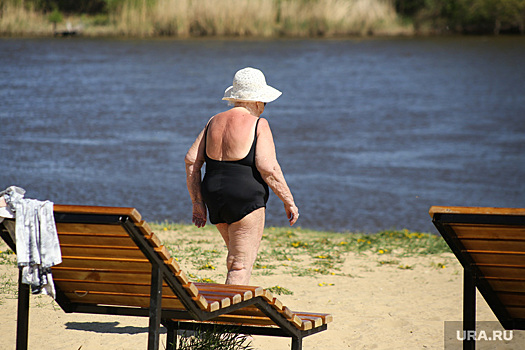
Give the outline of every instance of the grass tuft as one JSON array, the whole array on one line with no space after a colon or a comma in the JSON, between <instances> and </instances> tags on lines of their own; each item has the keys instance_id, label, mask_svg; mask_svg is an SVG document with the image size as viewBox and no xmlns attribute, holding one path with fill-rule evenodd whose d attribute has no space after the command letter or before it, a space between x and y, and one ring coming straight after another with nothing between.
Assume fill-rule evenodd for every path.
<instances>
[{"instance_id":1,"label":"grass tuft","mask_svg":"<svg viewBox=\"0 0 525 350\"><path fill-rule=\"evenodd\" d=\"M266 289L275 294L282 295L291 295L295 294L290 290L284 287L277 285Z\"/></svg>"},{"instance_id":2,"label":"grass tuft","mask_svg":"<svg viewBox=\"0 0 525 350\"><path fill-rule=\"evenodd\" d=\"M231 327L233 328L225 330L223 329L217 329L205 330L198 328L193 333L191 336L179 336L178 345L176 348L173 344L168 344L167 350L173 349L186 350L249 350L253 349L249 335L239 334L237 328Z\"/></svg>"}]
</instances>

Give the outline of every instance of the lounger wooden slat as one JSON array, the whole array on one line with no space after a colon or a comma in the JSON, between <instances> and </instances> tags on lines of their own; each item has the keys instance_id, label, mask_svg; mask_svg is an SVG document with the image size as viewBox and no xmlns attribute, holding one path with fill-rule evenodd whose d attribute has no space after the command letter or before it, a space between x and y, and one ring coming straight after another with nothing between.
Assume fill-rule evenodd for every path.
<instances>
[{"instance_id":1,"label":"lounger wooden slat","mask_svg":"<svg viewBox=\"0 0 525 350\"><path fill-rule=\"evenodd\" d=\"M161 245L160 239L154 234L149 234L151 235L145 235L145 237L148 241L152 247L160 247Z\"/></svg>"},{"instance_id":2,"label":"lounger wooden slat","mask_svg":"<svg viewBox=\"0 0 525 350\"><path fill-rule=\"evenodd\" d=\"M323 324L329 323L333 321L333 316L330 314L321 313L317 313L307 312L309 313L302 312L298 312L294 311L294 313L295 313L302 318L303 316L317 318L321 318Z\"/></svg>"},{"instance_id":3,"label":"lounger wooden slat","mask_svg":"<svg viewBox=\"0 0 525 350\"><path fill-rule=\"evenodd\" d=\"M153 233L152 229L146 221L143 220L138 223L136 223L136 226L141 230L139 231L145 235L152 235Z\"/></svg>"},{"instance_id":4,"label":"lounger wooden slat","mask_svg":"<svg viewBox=\"0 0 525 350\"><path fill-rule=\"evenodd\" d=\"M478 239L489 239L493 241L516 240L521 241L525 241L525 229L517 227L518 228L511 228L500 225L486 225L476 226L464 224L458 224L454 225L451 225L456 233L458 238L463 239L471 238Z\"/></svg>"},{"instance_id":5,"label":"lounger wooden slat","mask_svg":"<svg viewBox=\"0 0 525 350\"><path fill-rule=\"evenodd\" d=\"M310 313L293 311L289 310L289 311L297 316L302 320L307 320L314 321L319 325L317 326L324 324L332 322L332 317L330 314L314 313ZM231 312L231 314L239 315L250 316L264 317L265 315L262 311L257 308L252 306L250 306Z\"/></svg>"},{"instance_id":6,"label":"lounger wooden slat","mask_svg":"<svg viewBox=\"0 0 525 350\"><path fill-rule=\"evenodd\" d=\"M75 292L65 292L64 294L68 297L71 302L76 303L100 305L106 305L127 306L148 308L150 304L150 294L120 293L105 292L85 291L79 290ZM163 299L163 309L184 309L184 306L178 298L170 296L165 296Z\"/></svg>"},{"instance_id":7,"label":"lounger wooden slat","mask_svg":"<svg viewBox=\"0 0 525 350\"><path fill-rule=\"evenodd\" d=\"M517 252L521 252L525 251L525 240L499 240L477 239L462 239L463 244L466 250L471 251L494 251ZM525 239L525 232L524 237Z\"/></svg>"},{"instance_id":8,"label":"lounger wooden slat","mask_svg":"<svg viewBox=\"0 0 525 350\"><path fill-rule=\"evenodd\" d=\"M514 318L518 319L522 319L525 318L525 308L524 308L520 306L516 307L509 306L508 309L509 315Z\"/></svg>"},{"instance_id":9,"label":"lounger wooden slat","mask_svg":"<svg viewBox=\"0 0 525 350\"><path fill-rule=\"evenodd\" d=\"M478 289L502 325L506 329L525 329L525 271L525 208L489 208L467 207L430 207L430 214L434 224L464 268L464 305L463 318L465 331L475 330L476 288ZM473 349L475 339L466 337L464 343L464 349Z\"/></svg>"},{"instance_id":10,"label":"lounger wooden slat","mask_svg":"<svg viewBox=\"0 0 525 350\"><path fill-rule=\"evenodd\" d=\"M264 326L270 328L278 328L275 324L270 318L266 317L240 316L232 314L228 314L226 315L217 317L210 320L210 323L215 324L228 325L233 327L252 326ZM187 319L180 318L178 319L173 319L171 320L177 322L182 321L191 321Z\"/></svg>"},{"instance_id":11,"label":"lounger wooden slat","mask_svg":"<svg viewBox=\"0 0 525 350\"><path fill-rule=\"evenodd\" d=\"M496 277L481 277L488 281L488 282L496 292L519 292L525 290L525 279L517 279L507 278L507 279Z\"/></svg>"},{"instance_id":12,"label":"lounger wooden slat","mask_svg":"<svg viewBox=\"0 0 525 350\"><path fill-rule=\"evenodd\" d=\"M502 216L508 217L513 216L525 216L525 208L509 208L487 207L476 207L454 206L433 206L428 210L432 218L437 214L458 214L463 216L471 214L479 216L479 215ZM487 225L487 223L480 222L479 225Z\"/></svg>"},{"instance_id":13,"label":"lounger wooden slat","mask_svg":"<svg viewBox=\"0 0 525 350\"><path fill-rule=\"evenodd\" d=\"M127 233L124 228L118 225L98 224L86 224L64 223L57 223L56 225L59 236L62 234L88 234L95 237L99 236L108 235L130 239Z\"/></svg>"},{"instance_id":14,"label":"lounger wooden slat","mask_svg":"<svg viewBox=\"0 0 525 350\"><path fill-rule=\"evenodd\" d=\"M261 287L248 286L238 285L228 285L212 283L194 283L200 290L214 290L219 291L224 290L231 291L235 291L243 295L243 300L247 300L254 297L262 296L264 289Z\"/></svg>"},{"instance_id":15,"label":"lounger wooden slat","mask_svg":"<svg viewBox=\"0 0 525 350\"><path fill-rule=\"evenodd\" d=\"M302 319L300 318L302 322L301 329L302 330L309 330L313 328L313 322L311 320L307 319Z\"/></svg>"},{"instance_id":16,"label":"lounger wooden slat","mask_svg":"<svg viewBox=\"0 0 525 350\"><path fill-rule=\"evenodd\" d=\"M323 323L323 322L322 318L313 316L303 315L299 314L298 316L304 321L306 320L311 322L313 327L318 327L322 325Z\"/></svg>"},{"instance_id":17,"label":"lounger wooden slat","mask_svg":"<svg viewBox=\"0 0 525 350\"><path fill-rule=\"evenodd\" d=\"M208 299L208 296L213 297L227 298L228 299L230 304L235 304L239 303L243 301L243 297L239 294L234 292L230 293L210 290L205 290L199 289L199 292Z\"/></svg>"},{"instance_id":18,"label":"lounger wooden slat","mask_svg":"<svg viewBox=\"0 0 525 350\"><path fill-rule=\"evenodd\" d=\"M500 300L505 304L514 306L515 305L525 305L525 292L519 293L521 292L498 292L497 294Z\"/></svg>"},{"instance_id":19,"label":"lounger wooden slat","mask_svg":"<svg viewBox=\"0 0 525 350\"><path fill-rule=\"evenodd\" d=\"M142 252L136 246L134 247L117 246L113 247L109 246L87 245L77 245L65 244L61 243L61 251L64 256L93 257L91 258L103 258L105 257L110 258L116 256L120 258L133 259L141 259L144 257Z\"/></svg>"},{"instance_id":20,"label":"lounger wooden slat","mask_svg":"<svg viewBox=\"0 0 525 350\"><path fill-rule=\"evenodd\" d=\"M230 314L242 316L251 316L264 317L268 317L261 310L256 307L252 306L249 306L244 308L233 311Z\"/></svg>"},{"instance_id":21,"label":"lounger wooden slat","mask_svg":"<svg viewBox=\"0 0 525 350\"><path fill-rule=\"evenodd\" d=\"M107 215L127 217L135 223L141 223L141 216L139 212L134 208L117 207L95 206L67 205L64 205L54 204L55 219L59 223L61 218L56 215L64 214L69 216L73 214L96 215Z\"/></svg>"},{"instance_id":22,"label":"lounger wooden slat","mask_svg":"<svg viewBox=\"0 0 525 350\"><path fill-rule=\"evenodd\" d=\"M100 235L94 236L90 234L84 233L61 233L59 236L59 240L61 244L80 245L114 246L135 247L137 246L128 236L109 234Z\"/></svg>"},{"instance_id":23,"label":"lounger wooden slat","mask_svg":"<svg viewBox=\"0 0 525 350\"><path fill-rule=\"evenodd\" d=\"M237 315L231 314L226 315L218 317L212 320L215 322L219 322L240 325L238 324L255 325L259 325L270 326L275 324L271 319L265 316L264 317L250 316Z\"/></svg>"},{"instance_id":24,"label":"lounger wooden slat","mask_svg":"<svg viewBox=\"0 0 525 350\"><path fill-rule=\"evenodd\" d=\"M208 303L215 303L213 302L219 303L219 309L226 308L230 306L232 304L230 299L226 297L222 296L206 294L201 293L200 295L205 298Z\"/></svg>"},{"instance_id":25,"label":"lounger wooden slat","mask_svg":"<svg viewBox=\"0 0 525 350\"><path fill-rule=\"evenodd\" d=\"M241 333L291 337L292 341L291 350L301 350L303 338L327 329L327 324L333 320L330 315L292 311L266 289L256 286L225 285L213 283L192 283L176 260L134 208L123 208L55 205L54 212L62 253L62 263L52 268L57 294L56 302L67 312L76 312L117 315L141 316L150 318L148 341L148 350L157 350L159 346L159 328L161 323L168 328L168 343L173 343L178 329L192 329L196 326L209 327L219 324L226 325L234 324ZM20 326L17 338L18 349L27 349L27 327L24 332L29 304L28 286L19 284L20 304L18 322ZM17 249L6 226L14 227L11 219L0 223L0 233L13 250ZM232 331L228 328L220 329L225 332Z\"/></svg>"},{"instance_id":26,"label":"lounger wooden slat","mask_svg":"<svg viewBox=\"0 0 525 350\"><path fill-rule=\"evenodd\" d=\"M477 264L481 273L485 277L498 277L515 278L519 278L525 276L525 268L519 266L511 265L499 265L481 264Z\"/></svg>"},{"instance_id":27,"label":"lounger wooden slat","mask_svg":"<svg viewBox=\"0 0 525 350\"><path fill-rule=\"evenodd\" d=\"M60 284L62 292L73 292L79 290L86 291L109 292L117 293L119 292L143 294L149 293L151 288L150 284L146 283L137 283L115 282L98 282L57 279L54 279L55 282ZM163 284L162 292L163 296L175 296L172 290L168 286L167 284Z\"/></svg>"},{"instance_id":28,"label":"lounger wooden slat","mask_svg":"<svg viewBox=\"0 0 525 350\"><path fill-rule=\"evenodd\" d=\"M471 251L463 250L462 253L468 253L477 263L499 265L508 265L513 264L516 266L521 266L525 267L525 255L517 252L486 251Z\"/></svg>"},{"instance_id":29,"label":"lounger wooden slat","mask_svg":"<svg viewBox=\"0 0 525 350\"><path fill-rule=\"evenodd\" d=\"M105 268L114 269L126 270L141 271L151 271L151 265L149 264L147 259L135 259L113 258L101 258L78 256L62 256L62 266L67 267L84 267L89 261L89 265L95 269L99 268L101 269Z\"/></svg>"},{"instance_id":30,"label":"lounger wooden slat","mask_svg":"<svg viewBox=\"0 0 525 350\"><path fill-rule=\"evenodd\" d=\"M213 284L210 286L200 283L195 283L196 287L202 292L219 294L227 296L231 298L233 303L237 303L239 302L248 300L254 297L254 292L257 293L257 290L251 291L253 290L240 289L234 288L230 289L224 288L219 285ZM255 297L258 296L260 295L255 295Z\"/></svg>"},{"instance_id":31,"label":"lounger wooden slat","mask_svg":"<svg viewBox=\"0 0 525 350\"><path fill-rule=\"evenodd\" d=\"M151 283L151 271L126 270L110 269L89 269L83 268L63 267L60 265L52 268L52 271L54 279L60 278L65 279L74 279L90 281L122 282L133 281L139 283Z\"/></svg>"}]
</instances>

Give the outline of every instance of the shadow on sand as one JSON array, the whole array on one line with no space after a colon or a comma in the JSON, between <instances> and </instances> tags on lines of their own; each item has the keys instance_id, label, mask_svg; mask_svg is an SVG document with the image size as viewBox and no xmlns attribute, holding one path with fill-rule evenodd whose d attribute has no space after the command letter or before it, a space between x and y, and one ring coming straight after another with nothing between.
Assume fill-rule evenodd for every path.
<instances>
[{"instance_id":1,"label":"shadow on sand","mask_svg":"<svg viewBox=\"0 0 525 350\"><path fill-rule=\"evenodd\" d=\"M148 333L148 327L143 327L129 326L119 327L120 322L114 321L116 322L68 322L65 324L67 330L75 330L91 332L100 333L108 333L129 334ZM161 327L160 332L161 334L166 332L165 328Z\"/></svg>"}]
</instances>

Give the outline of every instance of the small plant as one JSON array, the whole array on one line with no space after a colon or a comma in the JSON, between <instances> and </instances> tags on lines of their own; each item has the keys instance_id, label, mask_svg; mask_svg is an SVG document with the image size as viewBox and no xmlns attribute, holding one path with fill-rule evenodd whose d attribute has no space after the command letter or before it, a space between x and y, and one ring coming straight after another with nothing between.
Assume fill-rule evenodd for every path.
<instances>
[{"instance_id":1,"label":"small plant","mask_svg":"<svg viewBox=\"0 0 525 350\"><path fill-rule=\"evenodd\" d=\"M320 282L322 283L318 283L318 286L321 287L333 286L336 284L332 283Z\"/></svg>"},{"instance_id":2,"label":"small plant","mask_svg":"<svg viewBox=\"0 0 525 350\"><path fill-rule=\"evenodd\" d=\"M277 285L266 289L275 294L282 295L291 295L295 294L290 290L284 287Z\"/></svg>"},{"instance_id":3,"label":"small plant","mask_svg":"<svg viewBox=\"0 0 525 350\"><path fill-rule=\"evenodd\" d=\"M411 265L400 265L399 264L398 269L407 270L412 270L413 268L413 266Z\"/></svg>"},{"instance_id":4,"label":"small plant","mask_svg":"<svg viewBox=\"0 0 525 350\"><path fill-rule=\"evenodd\" d=\"M400 263L400 261L398 260L393 259L389 260L382 260L378 261L378 262L380 266L387 265L396 265Z\"/></svg>"},{"instance_id":5,"label":"small plant","mask_svg":"<svg viewBox=\"0 0 525 350\"><path fill-rule=\"evenodd\" d=\"M18 282L11 276L7 273L3 273L5 274L0 275L0 294L4 294L8 296L6 298L12 299L16 299L18 296Z\"/></svg>"},{"instance_id":6,"label":"small plant","mask_svg":"<svg viewBox=\"0 0 525 350\"><path fill-rule=\"evenodd\" d=\"M216 281L210 278L203 277L205 278L199 278L195 281L197 282L210 283L217 283Z\"/></svg>"},{"instance_id":7,"label":"small plant","mask_svg":"<svg viewBox=\"0 0 525 350\"><path fill-rule=\"evenodd\" d=\"M175 349L182 350L254 350L249 339L250 335L239 334L236 328L226 329L217 329L213 328L210 330L204 330L199 328L194 331L192 335L188 337L184 336L179 337L178 346L174 347L172 343L168 345L167 350Z\"/></svg>"},{"instance_id":8,"label":"small plant","mask_svg":"<svg viewBox=\"0 0 525 350\"><path fill-rule=\"evenodd\" d=\"M446 267L447 266L443 263L432 263L431 266L438 269L445 269Z\"/></svg>"},{"instance_id":9,"label":"small plant","mask_svg":"<svg viewBox=\"0 0 525 350\"><path fill-rule=\"evenodd\" d=\"M16 257L14 253L14 252L9 249L7 250L0 251L0 264L12 265L16 265Z\"/></svg>"},{"instance_id":10,"label":"small plant","mask_svg":"<svg viewBox=\"0 0 525 350\"><path fill-rule=\"evenodd\" d=\"M208 262L209 263L207 263L203 265L198 268L200 270L214 270L217 268L214 265Z\"/></svg>"}]
</instances>

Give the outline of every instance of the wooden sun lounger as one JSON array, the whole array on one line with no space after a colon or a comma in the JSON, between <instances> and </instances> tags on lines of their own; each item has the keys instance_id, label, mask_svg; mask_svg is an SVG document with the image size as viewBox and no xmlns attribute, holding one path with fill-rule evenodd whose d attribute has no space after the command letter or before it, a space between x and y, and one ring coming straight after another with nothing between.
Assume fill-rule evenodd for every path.
<instances>
[{"instance_id":1,"label":"wooden sun lounger","mask_svg":"<svg viewBox=\"0 0 525 350\"><path fill-rule=\"evenodd\" d=\"M148 350L159 349L159 328L162 323L167 329L167 344L176 344L177 330L204 329L208 328L217 331L231 331L233 325L238 333L287 337L292 338L291 349L302 349L302 341L304 337L326 330L333 317L328 314L292 311L268 291L260 287L216 284L212 283L192 283L137 211L133 208L99 207L54 205L54 213L62 254L62 263L52 268L54 281L57 293L56 301L65 312L139 316L149 317ZM29 286L19 283L17 330L17 349L27 349L29 304ZM0 225L0 234L12 250L16 251L13 231L14 221L7 219Z\"/></svg>"},{"instance_id":2,"label":"wooden sun lounger","mask_svg":"<svg viewBox=\"0 0 525 350\"><path fill-rule=\"evenodd\" d=\"M478 289L503 327L507 330L525 330L525 209L505 208L459 207L444 207L434 206L429 209L434 224L464 268L464 288L463 327L465 331L475 331L476 313L476 288ZM464 349L475 349L475 340L472 338L464 338Z\"/></svg>"}]
</instances>

